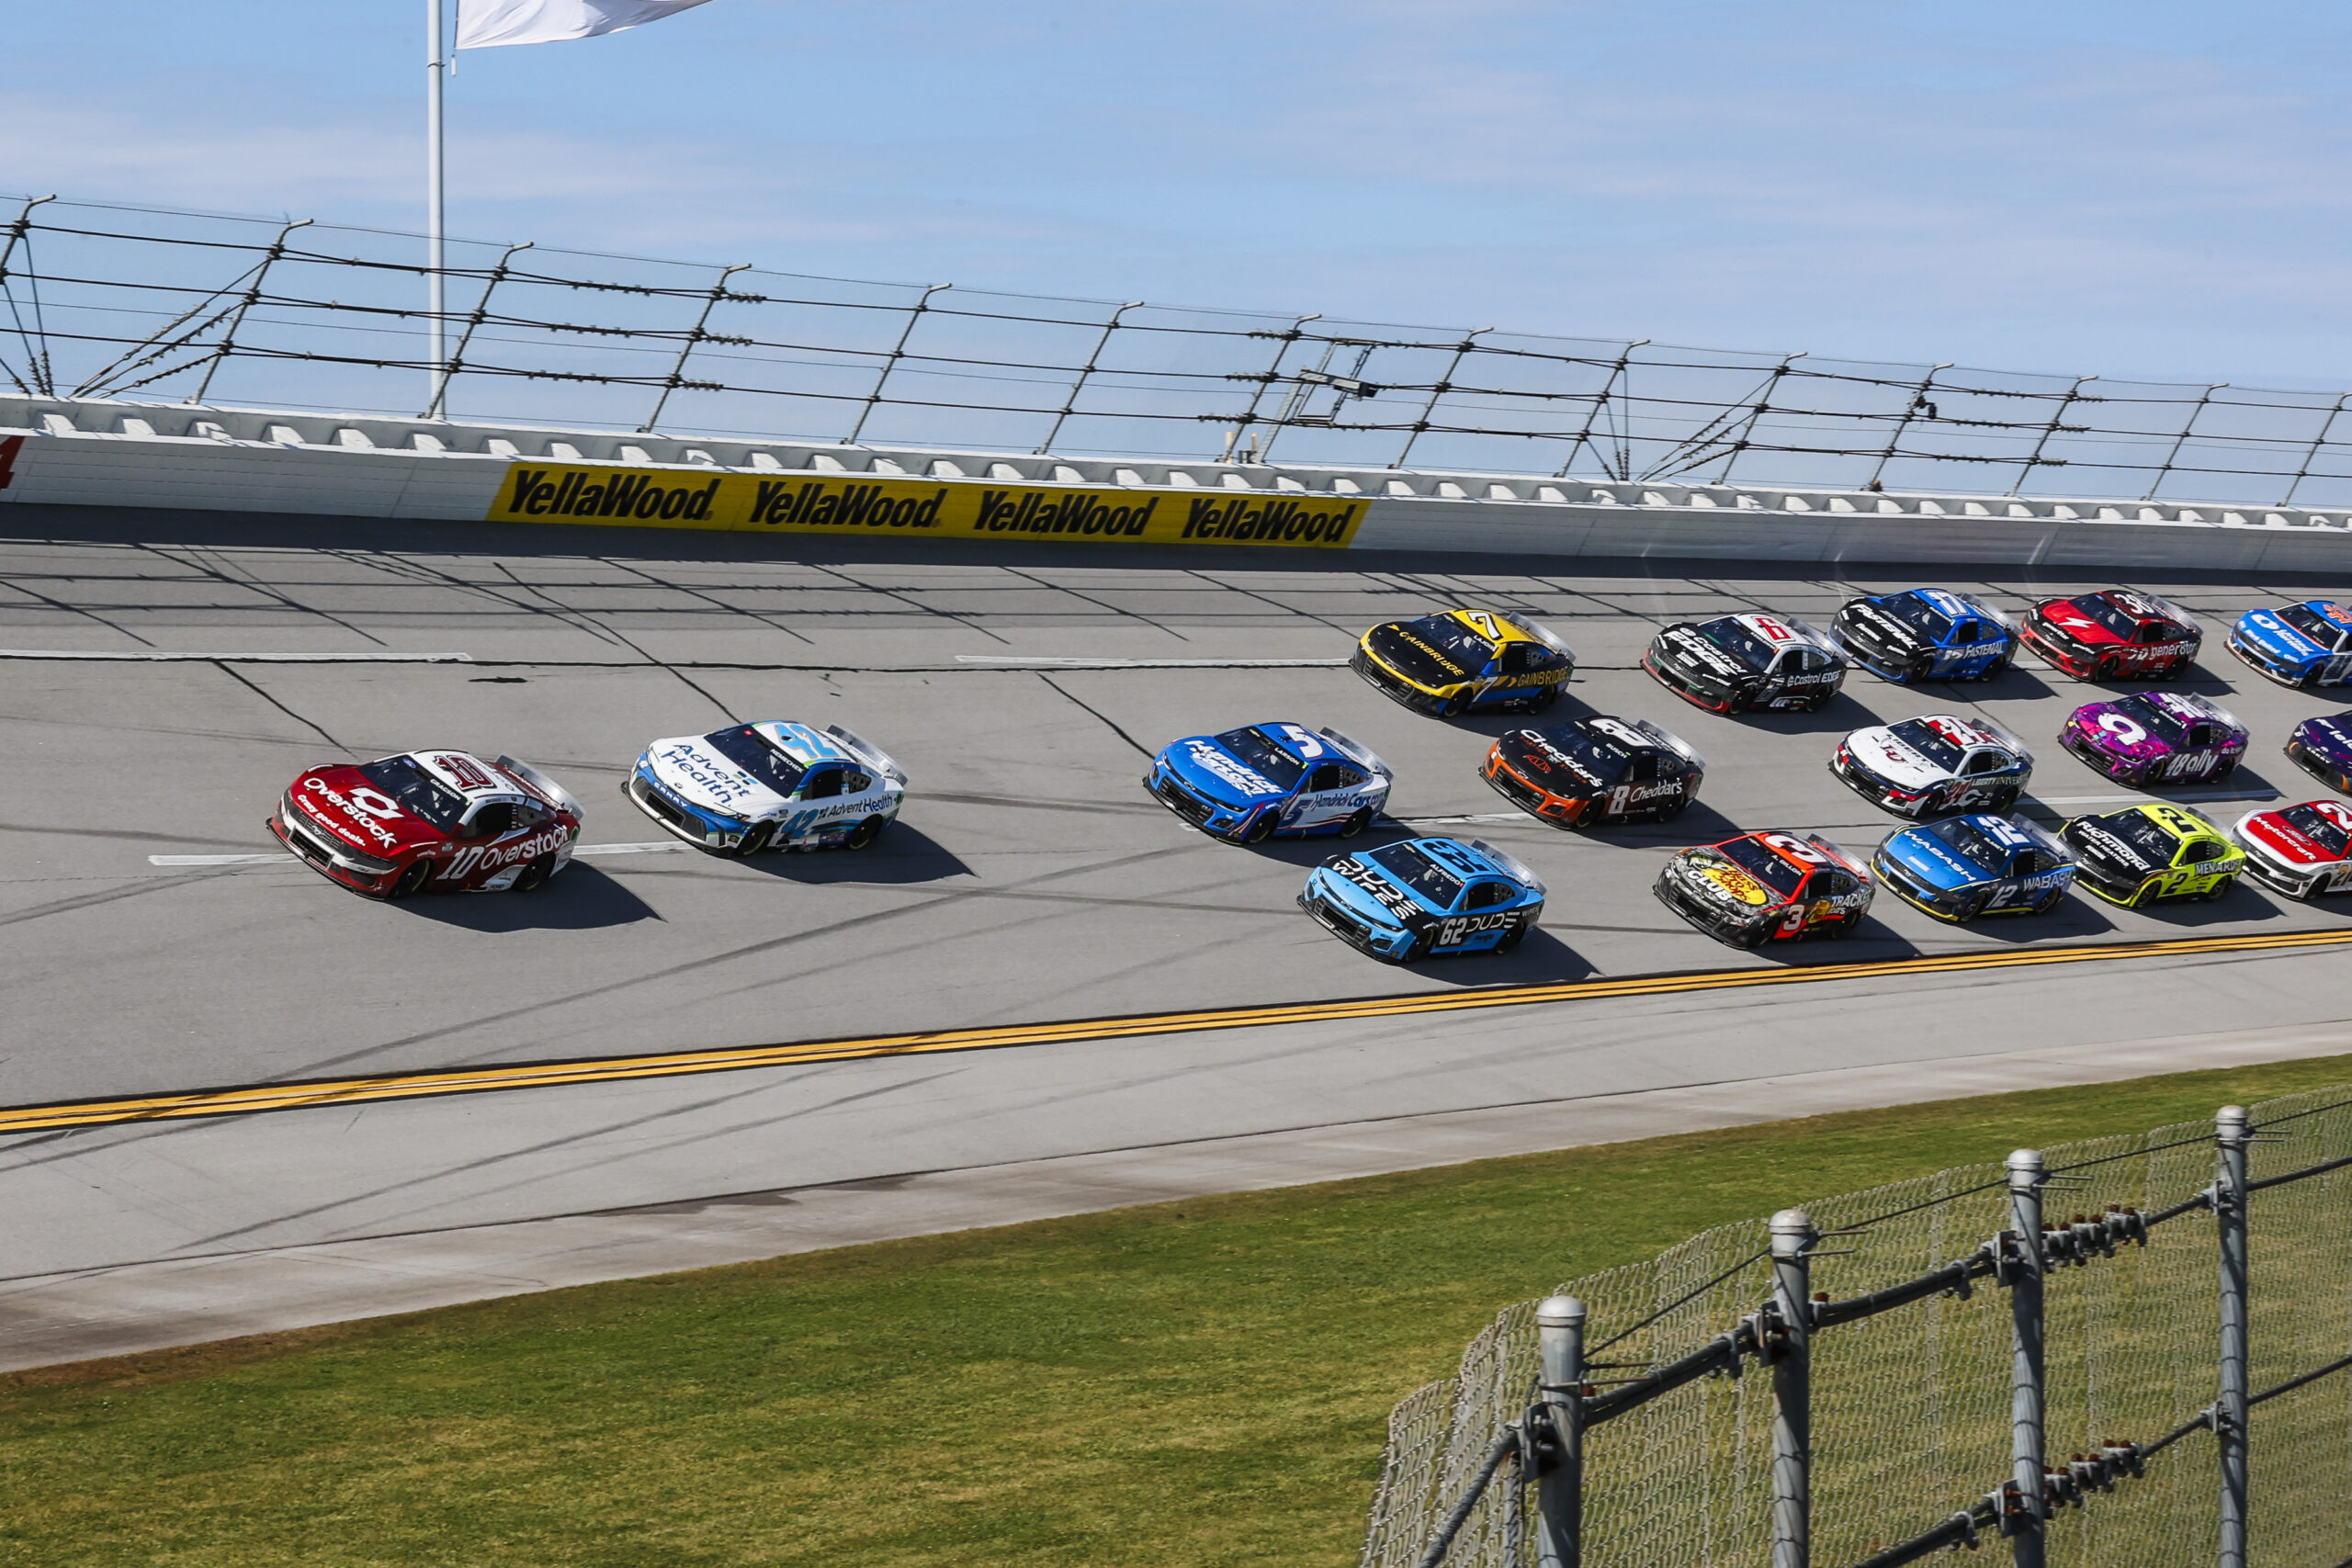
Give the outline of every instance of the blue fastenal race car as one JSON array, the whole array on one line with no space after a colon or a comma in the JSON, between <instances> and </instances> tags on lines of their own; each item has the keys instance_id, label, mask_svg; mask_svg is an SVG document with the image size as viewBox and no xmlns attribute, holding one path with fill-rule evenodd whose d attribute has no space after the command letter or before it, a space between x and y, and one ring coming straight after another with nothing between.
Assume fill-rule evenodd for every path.
<instances>
[{"instance_id":1,"label":"blue fastenal race car","mask_svg":"<svg viewBox=\"0 0 2352 1568\"><path fill-rule=\"evenodd\" d=\"M1537 926L1546 890L1534 874L1510 855L1482 840L1425 837L1334 858L1311 873L1297 903L1346 943L1383 962L1404 964L1430 955L1510 952Z\"/></svg>"},{"instance_id":2,"label":"blue fastenal race car","mask_svg":"<svg viewBox=\"0 0 2352 1568\"><path fill-rule=\"evenodd\" d=\"M2076 856L2057 836L2024 818L1979 814L1952 818L1891 834L1873 855L1871 868L1886 888L1928 915L1957 925L1987 914L2044 914L2061 904L2076 874Z\"/></svg>"},{"instance_id":3,"label":"blue fastenal race car","mask_svg":"<svg viewBox=\"0 0 2352 1568\"><path fill-rule=\"evenodd\" d=\"M2276 682L2297 686L2352 684L2352 606L2333 601L2315 600L2273 609L2256 608L2240 617L2227 640L2231 651L2248 666Z\"/></svg>"},{"instance_id":4,"label":"blue fastenal race car","mask_svg":"<svg viewBox=\"0 0 2352 1568\"><path fill-rule=\"evenodd\" d=\"M1316 731L1287 722L1272 722L1175 741L1159 752L1143 784L1168 808L1205 833L1236 843L1257 843L1273 834L1354 836L1381 814L1393 784L1393 771L1368 749L1328 728Z\"/></svg>"},{"instance_id":5,"label":"blue fastenal race car","mask_svg":"<svg viewBox=\"0 0 2352 1568\"><path fill-rule=\"evenodd\" d=\"M1930 680L1992 680L2008 667L2018 646L2018 626L1997 610L1949 590L1923 587L1885 595L1849 600L1831 621L1830 635L1849 660L1898 684Z\"/></svg>"}]
</instances>

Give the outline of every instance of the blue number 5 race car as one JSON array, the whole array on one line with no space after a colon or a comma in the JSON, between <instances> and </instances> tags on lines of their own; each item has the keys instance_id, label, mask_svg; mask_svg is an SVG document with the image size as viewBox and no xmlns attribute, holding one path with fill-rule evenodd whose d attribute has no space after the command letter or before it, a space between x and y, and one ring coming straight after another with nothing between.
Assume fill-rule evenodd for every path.
<instances>
[{"instance_id":1,"label":"blue number 5 race car","mask_svg":"<svg viewBox=\"0 0 2352 1568\"><path fill-rule=\"evenodd\" d=\"M1369 750L1328 728L1313 732L1297 724L1272 722L1177 740L1158 754L1144 786L1173 812L1203 831L1236 843L1256 843L1277 832L1300 836L1327 832L1351 838L1374 819L1385 805L1394 777L1392 770Z\"/></svg>"},{"instance_id":2,"label":"blue number 5 race car","mask_svg":"<svg viewBox=\"0 0 2352 1568\"><path fill-rule=\"evenodd\" d=\"M1483 840L1425 837L1334 858L1311 873L1297 903L1347 944L1385 963L1404 964L1434 954L1510 952L1537 925L1546 891L1539 879L1521 862Z\"/></svg>"},{"instance_id":3,"label":"blue number 5 race car","mask_svg":"<svg viewBox=\"0 0 2352 1568\"><path fill-rule=\"evenodd\" d=\"M1957 924L1988 914L2045 914L2061 904L2076 873L2076 855L2056 836L2029 820L1974 813L1890 834L1875 853L1871 866L1883 885L1898 897L1933 917Z\"/></svg>"}]
</instances>

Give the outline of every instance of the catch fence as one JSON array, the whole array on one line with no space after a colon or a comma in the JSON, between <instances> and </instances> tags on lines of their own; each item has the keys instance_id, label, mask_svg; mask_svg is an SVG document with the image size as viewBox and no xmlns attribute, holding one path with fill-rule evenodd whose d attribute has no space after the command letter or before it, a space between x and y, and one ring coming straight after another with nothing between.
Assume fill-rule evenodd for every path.
<instances>
[{"instance_id":1,"label":"catch fence","mask_svg":"<svg viewBox=\"0 0 2352 1568\"><path fill-rule=\"evenodd\" d=\"M1457 1378L1423 1388L1396 1406L1363 1555L1363 1568L1894 1568L1953 1548L1998 1547L2022 1567L2169 1568L2207 1561L2230 1568L2346 1568L2352 1563L2352 1086L2221 1111L2212 1126L2192 1123L2017 1155L1705 1232L1652 1261L1572 1280L1553 1298L1508 1308L1466 1348Z\"/></svg>"},{"instance_id":2,"label":"catch fence","mask_svg":"<svg viewBox=\"0 0 2352 1568\"><path fill-rule=\"evenodd\" d=\"M422 237L391 231L33 198L0 198L0 373L33 398L121 398L833 443L1651 480L2352 507L2352 394L2125 381L1431 327L863 281L513 245L449 243L442 357L435 357Z\"/></svg>"}]
</instances>

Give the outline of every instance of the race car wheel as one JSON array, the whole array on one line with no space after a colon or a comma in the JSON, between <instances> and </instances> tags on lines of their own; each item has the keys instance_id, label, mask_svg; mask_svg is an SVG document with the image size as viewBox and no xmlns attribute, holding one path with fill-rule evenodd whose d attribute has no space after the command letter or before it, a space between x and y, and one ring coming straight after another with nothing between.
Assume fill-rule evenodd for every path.
<instances>
[{"instance_id":1,"label":"race car wheel","mask_svg":"<svg viewBox=\"0 0 2352 1568\"><path fill-rule=\"evenodd\" d=\"M1770 940L1776 922L1768 921L1748 927L1736 933L1733 945L1752 950L1760 948Z\"/></svg>"},{"instance_id":2,"label":"race car wheel","mask_svg":"<svg viewBox=\"0 0 2352 1568\"><path fill-rule=\"evenodd\" d=\"M1905 679L1910 682L1923 682L1928 680L1934 672L1935 658L1931 653L1915 658L1905 671Z\"/></svg>"},{"instance_id":3,"label":"race car wheel","mask_svg":"<svg viewBox=\"0 0 2352 1568\"><path fill-rule=\"evenodd\" d=\"M389 898L397 899L409 897L420 892L431 878L434 871L434 862L422 859L413 863L404 870L385 896Z\"/></svg>"},{"instance_id":4,"label":"race car wheel","mask_svg":"<svg viewBox=\"0 0 2352 1568\"><path fill-rule=\"evenodd\" d=\"M1529 929L1527 922L1522 921L1506 931L1491 951L1498 955L1510 953L1522 943Z\"/></svg>"},{"instance_id":5,"label":"race car wheel","mask_svg":"<svg viewBox=\"0 0 2352 1568\"><path fill-rule=\"evenodd\" d=\"M1661 823L1672 821L1684 813L1690 802L1688 795L1681 795L1655 809L1654 819Z\"/></svg>"},{"instance_id":6,"label":"race car wheel","mask_svg":"<svg viewBox=\"0 0 2352 1568\"><path fill-rule=\"evenodd\" d=\"M1340 827L1338 836L1344 838L1351 838L1360 834L1373 821L1374 814L1370 807L1362 807L1351 815Z\"/></svg>"},{"instance_id":7,"label":"race car wheel","mask_svg":"<svg viewBox=\"0 0 2352 1568\"><path fill-rule=\"evenodd\" d=\"M1986 665L1977 677L1980 682L1990 682L2004 674L2012 661L2013 654L2005 653L1996 657Z\"/></svg>"},{"instance_id":8,"label":"race car wheel","mask_svg":"<svg viewBox=\"0 0 2352 1568\"><path fill-rule=\"evenodd\" d=\"M1864 918L1864 911L1857 910L1842 918L1832 926L1829 933L1834 939L1842 940L1851 936L1860 926Z\"/></svg>"},{"instance_id":9,"label":"race car wheel","mask_svg":"<svg viewBox=\"0 0 2352 1568\"><path fill-rule=\"evenodd\" d=\"M1271 808L1261 808L1250 820L1238 839L1238 842L1247 845L1260 844L1271 836L1277 819L1277 812Z\"/></svg>"},{"instance_id":10,"label":"race car wheel","mask_svg":"<svg viewBox=\"0 0 2352 1568\"><path fill-rule=\"evenodd\" d=\"M542 854L526 864L512 886L514 892L527 892L535 890L546 883L555 869L555 855L551 852Z\"/></svg>"},{"instance_id":11,"label":"race car wheel","mask_svg":"<svg viewBox=\"0 0 2352 1568\"><path fill-rule=\"evenodd\" d=\"M2113 681L2116 677L2118 668L2117 661L2110 657L2099 660L2096 667L2094 678L2098 682L2104 682Z\"/></svg>"},{"instance_id":12,"label":"race car wheel","mask_svg":"<svg viewBox=\"0 0 2352 1568\"><path fill-rule=\"evenodd\" d=\"M1427 956L1431 944L1430 932L1423 931L1416 934L1401 952L1386 957L1385 961L1393 964L1401 965L1412 964Z\"/></svg>"},{"instance_id":13,"label":"race car wheel","mask_svg":"<svg viewBox=\"0 0 2352 1568\"><path fill-rule=\"evenodd\" d=\"M2218 784L2227 780L2234 772L2237 765L2237 759L2233 759L2222 761L2211 775L2211 783Z\"/></svg>"},{"instance_id":14,"label":"race car wheel","mask_svg":"<svg viewBox=\"0 0 2352 1568\"><path fill-rule=\"evenodd\" d=\"M744 834L732 853L739 858L748 858L766 849L774 833L774 824L763 822L754 825Z\"/></svg>"},{"instance_id":15,"label":"race car wheel","mask_svg":"<svg viewBox=\"0 0 2352 1568\"><path fill-rule=\"evenodd\" d=\"M1532 714L1539 714L1546 711L1555 705L1561 694L1560 685L1553 684L1542 688L1537 694L1526 701L1524 705L1525 710Z\"/></svg>"},{"instance_id":16,"label":"race car wheel","mask_svg":"<svg viewBox=\"0 0 2352 1568\"><path fill-rule=\"evenodd\" d=\"M1457 717L1466 712L1471 703L1471 694L1466 691L1460 691L1445 701L1439 710L1439 716L1449 718Z\"/></svg>"},{"instance_id":17,"label":"race car wheel","mask_svg":"<svg viewBox=\"0 0 2352 1568\"><path fill-rule=\"evenodd\" d=\"M2031 912L2036 915L2045 915L2055 909L2064 897L2064 888L2052 888L2031 906Z\"/></svg>"},{"instance_id":18,"label":"race car wheel","mask_svg":"<svg viewBox=\"0 0 2352 1568\"><path fill-rule=\"evenodd\" d=\"M2199 897L2205 901L2212 902L2221 900L2229 893L2235 881L2235 877L2223 877Z\"/></svg>"},{"instance_id":19,"label":"race car wheel","mask_svg":"<svg viewBox=\"0 0 2352 1568\"><path fill-rule=\"evenodd\" d=\"M877 816L867 818L859 823L843 840L843 847L852 850L860 850L869 847L877 840L887 825L886 818Z\"/></svg>"},{"instance_id":20,"label":"race car wheel","mask_svg":"<svg viewBox=\"0 0 2352 1568\"><path fill-rule=\"evenodd\" d=\"M1809 699L1805 705L1804 711L1815 713L1822 712L1835 697L1835 692L1828 692Z\"/></svg>"}]
</instances>

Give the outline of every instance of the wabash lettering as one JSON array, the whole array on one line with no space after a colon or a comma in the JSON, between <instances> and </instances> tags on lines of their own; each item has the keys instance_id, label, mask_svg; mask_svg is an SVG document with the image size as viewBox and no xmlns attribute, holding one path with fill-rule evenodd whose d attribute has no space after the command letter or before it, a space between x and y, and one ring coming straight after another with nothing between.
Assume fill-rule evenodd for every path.
<instances>
[{"instance_id":1,"label":"wabash lettering","mask_svg":"<svg viewBox=\"0 0 2352 1568\"><path fill-rule=\"evenodd\" d=\"M537 516L546 515L698 522L707 519L720 485L718 478L702 484L664 485L657 475L624 474L597 475L577 470L568 472L559 480L549 479L548 469L529 469L517 466L512 473L512 488L503 509L508 513Z\"/></svg>"},{"instance_id":2,"label":"wabash lettering","mask_svg":"<svg viewBox=\"0 0 2352 1568\"><path fill-rule=\"evenodd\" d=\"M776 526L899 527L932 528L939 525L939 513L949 491L943 486L927 499L909 496L892 499L879 484L843 484L837 489L828 481L761 480L758 484L750 516L752 524Z\"/></svg>"},{"instance_id":3,"label":"wabash lettering","mask_svg":"<svg viewBox=\"0 0 2352 1568\"><path fill-rule=\"evenodd\" d=\"M1084 494L1064 494L1057 500L1048 500L1043 491L1028 491L1016 502L1010 491L984 489L974 527L978 532L1046 534L1141 537L1156 510L1158 496L1137 505L1112 505Z\"/></svg>"},{"instance_id":4,"label":"wabash lettering","mask_svg":"<svg viewBox=\"0 0 2352 1568\"><path fill-rule=\"evenodd\" d=\"M1291 499L1274 500L1253 505L1252 498L1216 499L1191 500L1182 537L1187 539L1226 539L1237 542L1281 542L1311 543L1342 539L1361 502L1344 502L1335 507L1317 508Z\"/></svg>"}]
</instances>

